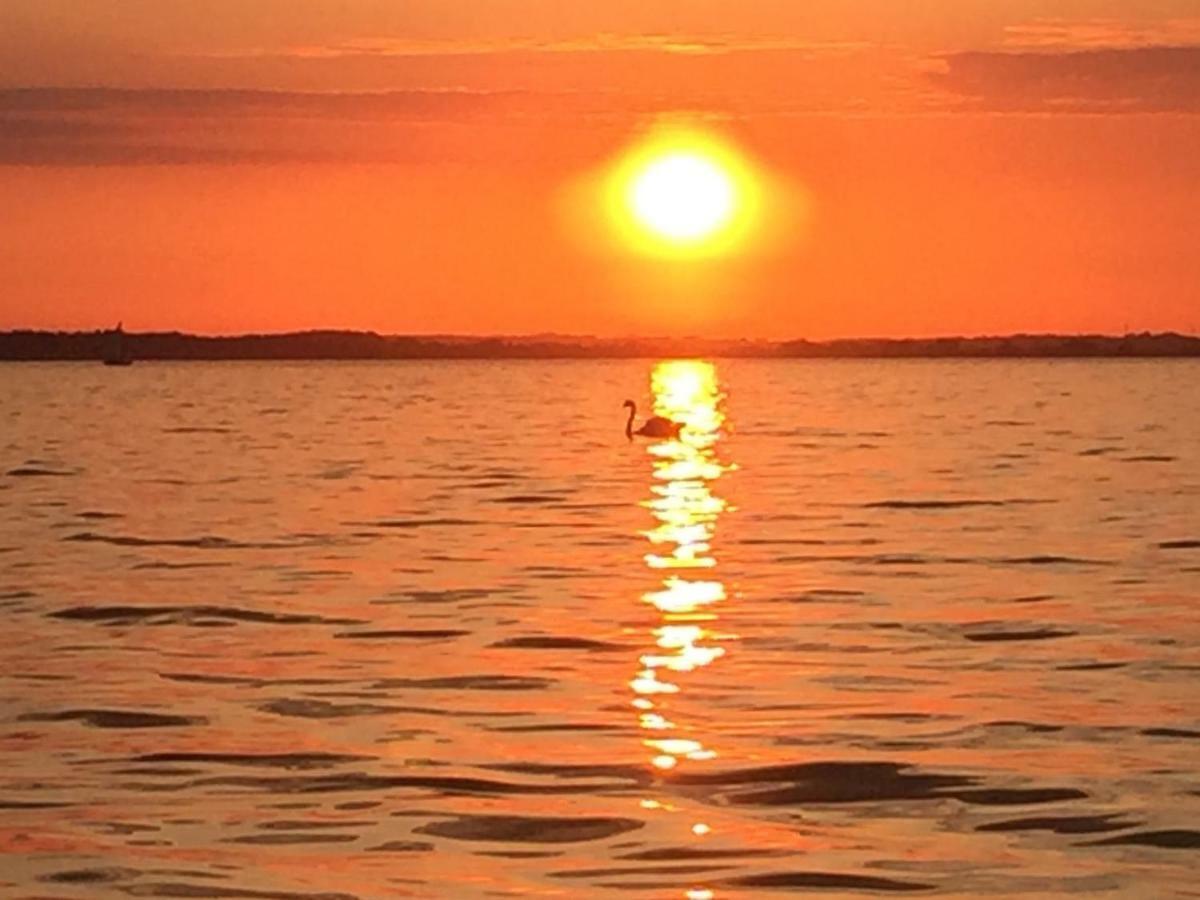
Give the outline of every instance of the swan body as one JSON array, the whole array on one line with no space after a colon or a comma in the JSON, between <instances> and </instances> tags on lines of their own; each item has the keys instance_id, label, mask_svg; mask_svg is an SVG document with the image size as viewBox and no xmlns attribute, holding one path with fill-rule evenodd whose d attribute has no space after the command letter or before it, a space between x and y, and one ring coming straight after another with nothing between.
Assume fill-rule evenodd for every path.
<instances>
[{"instance_id":1,"label":"swan body","mask_svg":"<svg viewBox=\"0 0 1200 900\"><path fill-rule=\"evenodd\" d=\"M629 409L629 415L625 430L626 436L631 441L634 435L655 438L679 438L683 424L660 416L653 416L649 418L637 429L633 430L633 422L636 415L636 404L631 400L626 400L622 406Z\"/></svg>"}]
</instances>

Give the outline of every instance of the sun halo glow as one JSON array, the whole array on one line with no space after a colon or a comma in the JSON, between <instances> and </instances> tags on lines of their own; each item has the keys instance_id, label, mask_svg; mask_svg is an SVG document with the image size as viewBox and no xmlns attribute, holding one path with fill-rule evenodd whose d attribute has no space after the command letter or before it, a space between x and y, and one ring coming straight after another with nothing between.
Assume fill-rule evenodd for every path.
<instances>
[{"instance_id":1,"label":"sun halo glow","mask_svg":"<svg viewBox=\"0 0 1200 900\"><path fill-rule=\"evenodd\" d=\"M689 258L727 255L741 246L755 223L760 206L757 179L747 163L733 148L709 133L688 129L663 130L649 135L627 152L612 169L607 190L610 218L619 237L628 248L639 254L672 258Z\"/></svg>"}]
</instances>

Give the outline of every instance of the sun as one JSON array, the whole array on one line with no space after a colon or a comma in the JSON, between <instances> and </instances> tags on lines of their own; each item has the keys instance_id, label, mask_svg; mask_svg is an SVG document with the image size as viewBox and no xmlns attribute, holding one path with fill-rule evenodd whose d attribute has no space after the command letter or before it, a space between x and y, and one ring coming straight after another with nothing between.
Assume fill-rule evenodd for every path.
<instances>
[{"instance_id":1,"label":"sun","mask_svg":"<svg viewBox=\"0 0 1200 900\"><path fill-rule=\"evenodd\" d=\"M756 224L761 205L758 178L749 163L733 146L710 131L676 126L658 128L644 135L623 153L609 172L606 193L610 219L621 242L637 254L681 259L726 255L740 248Z\"/></svg>"},{"instance_id":2,"label":"sun","mask_svg":"<svg viewBox=\"0 0 1200 900\"><path fill-rule=\"evenodd\" d=\"M704 240L727 224L735 211L737 196L733 180L717 161L693 151L674 151L649 161L635 177L630 187L628 202L636 219L643 227L667 240L682 243L692 243Z\"/></svg>"}]
</instances>

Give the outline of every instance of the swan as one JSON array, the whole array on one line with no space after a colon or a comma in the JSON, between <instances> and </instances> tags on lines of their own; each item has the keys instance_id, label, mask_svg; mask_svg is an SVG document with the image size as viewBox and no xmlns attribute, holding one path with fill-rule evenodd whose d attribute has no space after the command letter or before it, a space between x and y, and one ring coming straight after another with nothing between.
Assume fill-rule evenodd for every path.
<instances>
[{"instance_id":1,"label":"swan","mask_svg":"<svg viewBox=\"0 0 1200 900\"><path fill-rule=\"evenodd\" d=\"M636 413L636 404L631 400L626 400L623 406L629 409L629 416L625 430L627 438L631 441L635 434L640 436L658 438L679 438L683 424L660 416L653 416L647 419L638 430L633 430L633 423Z\"/></svg>"}]
</instances>

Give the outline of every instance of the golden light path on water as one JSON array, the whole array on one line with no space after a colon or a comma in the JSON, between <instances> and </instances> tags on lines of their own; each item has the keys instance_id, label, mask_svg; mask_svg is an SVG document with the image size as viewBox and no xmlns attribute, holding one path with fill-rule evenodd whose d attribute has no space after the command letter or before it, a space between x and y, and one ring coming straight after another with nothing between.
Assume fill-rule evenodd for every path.
<instances>
[{"instance_id":1,"label":"golden light path on water","mask_svg":"<svg viewBox=\"0 0 1200 900\"><path fill-rule=\"evenodd\" d=\"M644 533L652 547L643 559L650 570L663 576L660 588L643 594L642 600L657 609L661 623L650 632L654 647L640 657L638 671L630 683L650 765L666 773L686 763L712 760L719 755L688 723L672 718L672 699L686 690L687 674L716 662L726 653L716 629L718 605L726 599L725 587L713 571L718 565L711 546L719 518L728 505L713 489L716 481L731 467L718 459L717 448L723 423L722 398L714 365L699 361L670 361L657 364L650 377L655 413L685 425L678 438L663 439L647 447L653 462L652 496L643 503L658 523ZM688 900L702 900L715 896L709 889L695 888L685 893ZM706 822L693 822L689 828L700 838L711 831ZM649 798L642 805L653 810L664 804Z\"/></svg>"}]
</instances>

